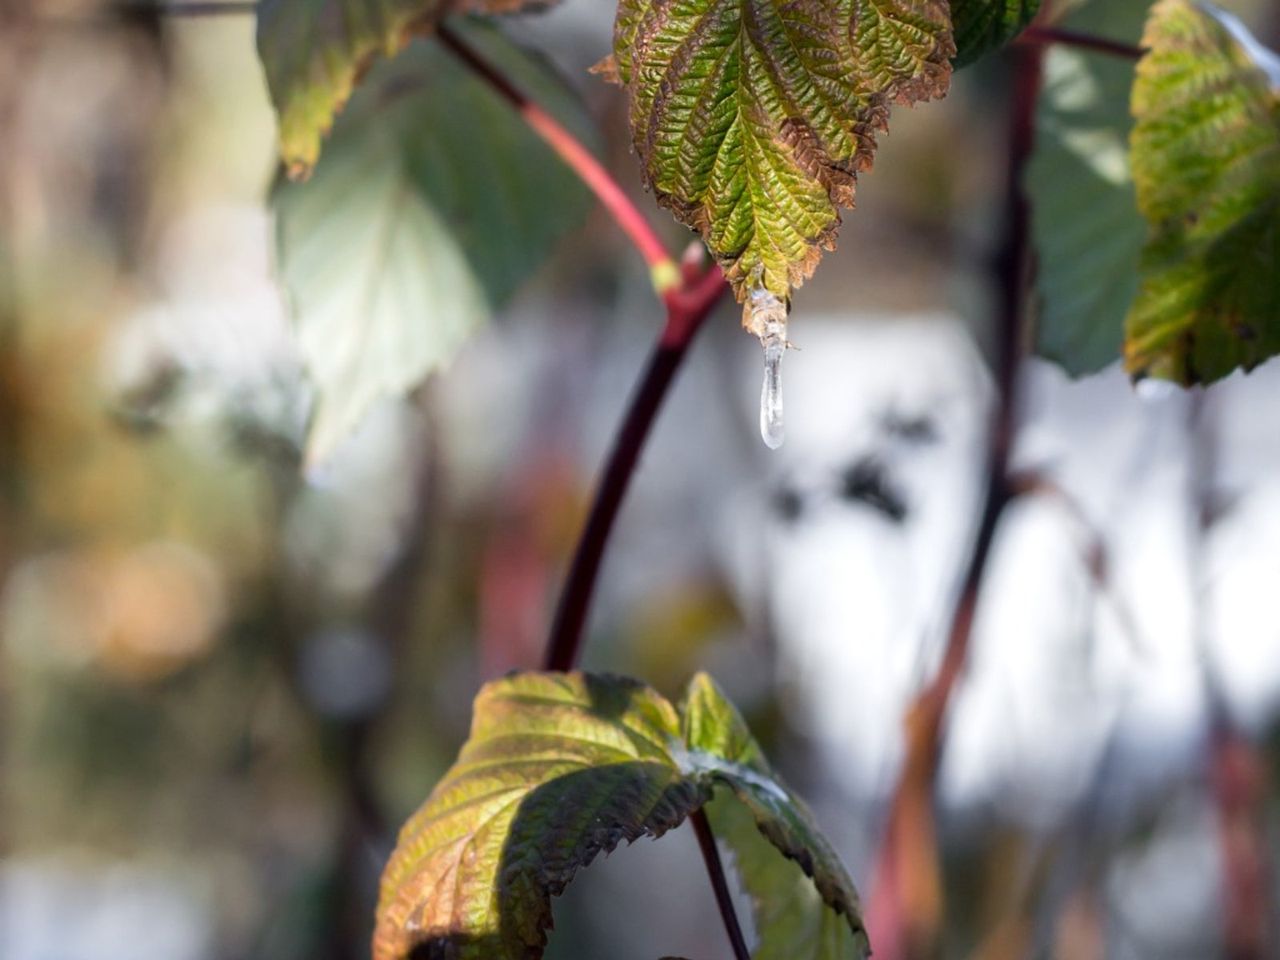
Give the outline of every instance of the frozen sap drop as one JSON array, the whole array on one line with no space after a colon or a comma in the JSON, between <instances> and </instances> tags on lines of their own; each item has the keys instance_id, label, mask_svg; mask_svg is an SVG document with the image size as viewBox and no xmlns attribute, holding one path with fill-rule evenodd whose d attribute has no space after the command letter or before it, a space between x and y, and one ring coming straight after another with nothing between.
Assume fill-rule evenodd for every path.
<instances>
[{"instance_id":1,"label":"frozen sap drop","mask_svg":"<svg viewBox=\"0 0 1280 960\"><path fill-rule=\"evenodd\" d=\"M762 287L755 287L750 293L747 306L749 311L748 327L759 336L764 350L765 366L760 405L760 431L766 446L775 450L782 446L785 438L781 373L781 360L787 349L787 306L783 301Z\"/></svg>"},{"instance_id":2,"label":"frozen sap drop","mask_svg":"<svg viewBox=\"0 0 1280 960\"><path fill-rule=\"evenodd\" d=\"M760 428L762 437L767 447L774 450L781 447L785 439L784 413L781 383L781 360L785 347L785 341L777 344L765 344L765 367L760 406Z\"/></svg>"}]
</instances>

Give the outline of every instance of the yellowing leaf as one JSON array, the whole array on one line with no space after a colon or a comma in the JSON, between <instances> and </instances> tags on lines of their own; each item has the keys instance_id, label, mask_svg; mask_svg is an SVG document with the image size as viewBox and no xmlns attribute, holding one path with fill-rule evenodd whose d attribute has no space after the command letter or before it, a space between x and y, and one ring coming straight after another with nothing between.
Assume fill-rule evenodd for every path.
<instances>
[{"instance_id":1,"label":"yellowing leaf","mask_svg":"<svg viewBox=\"0 0 1280 960\"><path fill-rule=\"evenodd\" d=\"M262 0L258 8L257 42L270 94L279 116L279 137L282 156L292 177L308 175L319 157L321 141L328 133L337 113L344 107L360 78L378 57L393 57L415 34L428 34L443 17L455 13L510 13L526 7L549 6L554 0L334 0Z\"/></svg>"},{"instance_id":2,"label":"yellowing leaf","mask_svg":"<svg viewBox=\"0 0 1280 960\"><path fill-rule=\"evenodd\" d=\"M420 944L436 945L442 954L462 958L521 958L540 953L550 921L550 897L562 891L577 869L625 839L661 835L704 801L704 790L685 779L671 757L671 746L678 743L678 718L670 705L641 683L577 675L560 677L530 674L488 684L476 698L471 735L456 763L417 814L403 827L397 849L384 873L374 944L374 960L401 959Z\"/></svg>"},{"instance_id":3,"label":"yellowing leaf","mask_svg":"<svg viewBox=\"0 0 1280 960\"><path fill-rule=\"evenodd\" d=\"M813 878L818 902L848 933L841 939L850 949L823 960L860 960L865 942L856 894L846 872L817 831L807 810L775 777L739 716L707 678L698 676L690 686L683 717L650 687L627 679L574 673L514 675L487 685L476 699L471 734L456 763L404 829L383 877L374 942L374 960L400 960L412 956L446 956L460 960L527 960L541 956L551 922L551 901L599 853L644 836L659 836L707 802L717 784L727 788L770 842ZM775 855L776 867L794 869Z\"/></svg>"},{"instance_id":4,"label":"yellowing leaf","mask_svg":"<svg viewBox=\"0 0 1280 960\"><path fill-rule=\"evenodd\" d=\"M1189 385L1217 381L1237 368L1250 369L1280 351L1280 99L1275 80L1246 46L1241 27L1186 0L1162 0L1154 6L1143 41L1150 51L1139 64L1133 94L1133 167L1139 207L1150 224L1149 238L1142 256L1142 279L1138 297L1127 319L1126 365L1135 376L1154 376Z\"/></svg>"},{"instance_id":5,"label":"yellowing leaf","mask_svg":"<svg viewBox=\"0 0 1280 960\"><path fill-rule=\"evenodd\" d=\"M949 86L953 48L947 0L620 0L615 30L616 73L629 89L631 130L647 183L680 220L699 231L732 282L740 301L756 286L783 300L814 271L823 250L833 248L840 220L839 208L852 206L857 173L870 167L878 133L887 129L890 105L941 97Z\"/></svg>"}]
</instances>

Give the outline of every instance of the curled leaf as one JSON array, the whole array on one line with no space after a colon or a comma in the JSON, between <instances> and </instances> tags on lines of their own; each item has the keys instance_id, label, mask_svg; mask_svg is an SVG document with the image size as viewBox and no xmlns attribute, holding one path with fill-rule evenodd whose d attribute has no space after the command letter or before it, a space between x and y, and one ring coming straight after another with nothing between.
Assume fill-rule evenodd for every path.
<instances>
[{"instance_id":1,"label":"curled leaf","mask_svg":"<svg viewBox=\"0 0 1280 960\"><path fill-rule=\"evenodd\" d=\"M527 674L487 684L476 699L471 734L457 761L418 813L403 828L397 848L384 873L374 943L374 960L399 960L421 945L434 948L432 955L516 960L541 954L551 922L550 898L563 890L577 870L622 841L658 835L677 825L706 799L705 788L685 779L669 752L678 739L678 718L669 703L641 684L616 678Z\"/></svg>"},{"instance_id":2,"label":"curled leaf","mask_svg":"<svg viewBox=\"0 0 1280 960\"><path fill-rule=\"evenodd\" d=\"M863 960L870 952L865 932L849 924L842 915L829 907L798 863L779 860L777 852L759 830L749 811L728 797L719 794L708 807L708 815L716 835L728 848L741 886L751 900L757 940L752 960Z\"/></svg>"},{"instance_id":3,"label":"curled leaf","mask_svg":"<svg viewBox=\"0 0 1280 960\"><path fill-rule=\"evenodd\" d=\"M517 674L486 685L476 699L471 733L456 762L404 829L383 877L374 942L374 960L445 957L461 960L528 960L542 956L551 922L551 900L598 854L643 836L660 836L707 802L716 786L725 786L769 841L815 880L810 887L849 933L841 940L852 948L827 960L861 960L854 947L865 942L856 894L846 872L817 831L807 810L774 776L738 714L707 678L696 677L685 701L684 716L652 689L631 679L575 674ZM787 868L786 861L774 855L775 865Z\"/></svg>"},{"instance_id":4,"label":"curled leaf","mask_svg":"<svg viewBox=\"0 0 1280 960\"><path fill-rule=\"evenodd\" d=\"M845 867L818 828L805 803L781 785L739 713L707 675L701 673L692 680L683 705L684 736L696 755L714 758L709 765L714 782L726 788L738 804L718 800L713 810L728 819L727 828L747 822L731 813L737 806L750 817L760 835L799 870L762 855L762 848L738 828L726 835L736 853L742 878L756 905L756 925L760 940L755 959L811 956L794 950L796 943L790 937L801 929L822 929L821 939L833 949L813 958L864 958L869 951L858 895ZM805 876L812 881L797 888Z\"/></svg>"},{"instance_id":5,"label":"curled leaf","mask_svg":"<svg viewBox=\"0 0 1280 960\"><path fill-rule=\"evenodd\" d=\"M743 301L750 289L761 288L783 300L814 271L824 249L833 249L843 207L853 206L856 175L871 166L878 133L887 129L890 105L941 97L949 86L953 45L947 0L620 0L613 45L617 75L629 89L631 133L649 186L680 220L700 232Z\"/></svg>"}]
</instances>

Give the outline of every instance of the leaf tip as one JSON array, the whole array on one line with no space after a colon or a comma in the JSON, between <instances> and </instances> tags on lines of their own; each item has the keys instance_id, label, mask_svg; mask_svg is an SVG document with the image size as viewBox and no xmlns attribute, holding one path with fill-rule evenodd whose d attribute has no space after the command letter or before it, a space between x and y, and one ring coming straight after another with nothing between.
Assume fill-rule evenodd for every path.
<instances>
[{"instance_id":1,"label":"leaf tip","mask_svg":"<svg viewBox=\"0 0 1280 960\"><path fill-rule=\"evenodd\" d=\"M598 76L604 81L611 84L621 86L623 81L617 55L609 54L587 69L590 74Z\"/></svg>"}]
</instances>

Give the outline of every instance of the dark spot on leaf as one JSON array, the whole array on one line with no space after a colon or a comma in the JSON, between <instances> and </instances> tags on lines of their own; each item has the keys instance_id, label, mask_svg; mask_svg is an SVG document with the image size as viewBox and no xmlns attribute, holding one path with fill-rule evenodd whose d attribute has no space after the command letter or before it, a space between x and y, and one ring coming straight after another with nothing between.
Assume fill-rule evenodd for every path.
<instances>
[{"instance_id":1,"label":"dark spot on leaf","mask_svg":"<svg viewBox=\"0 0 1280 960\"><path fill-rule=\"evenodd\" d=\"M1237 317L1229 321L1228 325L1234 335L1242 340L1251 341L1257 340L1259 335L1256 329L1250 325L1242 321Z\"/></svg>"}]
</instances>

